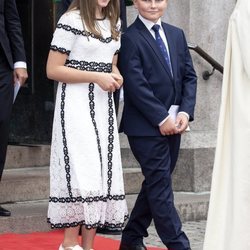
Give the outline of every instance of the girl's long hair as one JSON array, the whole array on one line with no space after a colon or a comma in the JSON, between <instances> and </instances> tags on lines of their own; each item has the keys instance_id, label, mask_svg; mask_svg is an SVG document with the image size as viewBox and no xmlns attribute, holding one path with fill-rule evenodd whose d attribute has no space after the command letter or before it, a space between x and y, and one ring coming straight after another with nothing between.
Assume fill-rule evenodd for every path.
<instances>
[{"instance_id":1,"label":"girl's long hair","mask_svg":"<svg viewBox=\"0 0 250 250\"><path fill-rule=\"evenodd\" d=\"M101 38L102 37L101 32L97 25L96 24L96 10L97 0L73 0L70 6L69 7L68 11L75 9L79 9L81 17L89 31L99 38ZM110 1L106 7L102 9L104 17L109 19L110 20L111 28L111 35L113 39L117 40L120 34L120 32L117 28L117 24L120 14L120 7L119 0L110 0Z\"/></svg>"}]
</instances>

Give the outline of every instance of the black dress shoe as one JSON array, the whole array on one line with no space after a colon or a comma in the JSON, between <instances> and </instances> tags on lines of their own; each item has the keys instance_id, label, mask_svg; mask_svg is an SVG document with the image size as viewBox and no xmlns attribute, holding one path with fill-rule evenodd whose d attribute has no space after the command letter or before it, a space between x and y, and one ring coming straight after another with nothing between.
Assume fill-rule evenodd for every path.
<instances>
[{"instance_id":1,"label":"black dress shoe","mask_svg":"<svg viewBox=\"0 0 250 250\"><path fill-rule=\"evenodd\" d=\"M147 248L143 245L130 245L122 243L121 242L119 250L147 250Z\"/></svg>"},{"instance_id":2,"label":"black dress shoe","mask_svg":"<svg viewBox=\"0 0 250 250\"><path fill-rule=\"evenodd\" d=\"M121 235L122 231L121 229L112 229L104 227L100 228L102 227L98 227L96 232L100 234L113 235Z\"/></svg>"},{"instance_id":3,"label":"black dress shoe","mask_svg":"<svg viewBox=\"0 0 250 250\"><path fill-rule=\"evenodd\" d=\"M0 216L10 216L11 214L11 212L7 210L0 206Z\"/></svg>"}]
</instances>

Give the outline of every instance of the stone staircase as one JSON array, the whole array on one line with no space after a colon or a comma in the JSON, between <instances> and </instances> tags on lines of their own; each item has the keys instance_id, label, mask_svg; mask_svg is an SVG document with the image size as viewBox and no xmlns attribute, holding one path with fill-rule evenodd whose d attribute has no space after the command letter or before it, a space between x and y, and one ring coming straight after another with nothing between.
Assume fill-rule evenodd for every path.
<instances>
[{"instance_id":1,"label":"stone staircase","mask_svg":"<svg viewBox=\"0 0 250 250\"><path fill-rule=\"evenodd\" d=\"M25 145L21 146L9 146L8 151L5 171L0 186L0 204L12 211L12 217L0 217L0 233L11 232L17 232L22 233L34 231L47 231L49 228L46 222L46 216L48 203L49 189L49 165L50 145ZM209 193L204 191L200 185L196 185L196 175L201 179L200 172L196 173L196 161L200 156L204 165L202 154L208 154L208 150L197 150L186 147L181 149L180 156L177 168L173 176L173 184L175 192L175 202L178 210L183 221L198 220L202 220L206 218L209 198ZM124 172L125 189L129 210L133 207L138 191L139 192L141 183L143 179L138 163L135 160L130 150L125 136L121 135L121 149ZM187 145L191 146L190 140ZM210 184L203 183L205 186Z\"/></svg>"}]
</instances>

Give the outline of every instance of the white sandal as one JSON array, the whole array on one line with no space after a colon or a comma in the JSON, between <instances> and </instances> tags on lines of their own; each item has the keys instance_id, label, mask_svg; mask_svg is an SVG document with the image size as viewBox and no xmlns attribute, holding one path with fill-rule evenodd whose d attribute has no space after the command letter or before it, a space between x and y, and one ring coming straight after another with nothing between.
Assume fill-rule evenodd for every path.
<instances>
[{"instance_id":1,"label":"white sandal","mask_svg":"<svg viewBox=\"0 0 250 250\"><path fill-rule=\"evenodd\" d=\"M59 250L83 250L83 248L78 245L77 245L70 247L66 247L66 248L62 246L62 243L59 248Z\"/></svg>"}]
</instances>

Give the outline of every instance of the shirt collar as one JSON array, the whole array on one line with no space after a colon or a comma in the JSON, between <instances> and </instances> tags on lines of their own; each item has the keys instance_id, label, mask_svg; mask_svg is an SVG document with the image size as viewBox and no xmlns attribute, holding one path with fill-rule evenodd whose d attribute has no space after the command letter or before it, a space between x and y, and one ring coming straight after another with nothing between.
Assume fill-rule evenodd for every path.
<instances>
[{"instance_id":1,"label":"shirt collar","mask_svg":"<svg viewBox=\"0 0 250 250\"><path fill-rule=\"evenodd\" d=\"M144 18L144 17L139 14L139 18L150 32L151 28L152 30L153 25L157 24L160 25L160 29L162 29L161 20L161 19L160 17L156 23L155 23L151 21L148 21L150 20Z\"/></svg>"}]
</instances>

